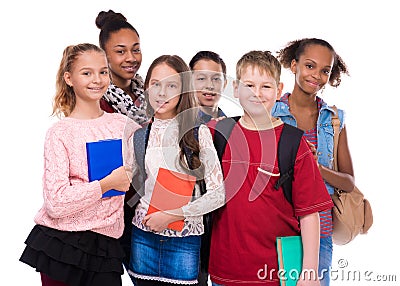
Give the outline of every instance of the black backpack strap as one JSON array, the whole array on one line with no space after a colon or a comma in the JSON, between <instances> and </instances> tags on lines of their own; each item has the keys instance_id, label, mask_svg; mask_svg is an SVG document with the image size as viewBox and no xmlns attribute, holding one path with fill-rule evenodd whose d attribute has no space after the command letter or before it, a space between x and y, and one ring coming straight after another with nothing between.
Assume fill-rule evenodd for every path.
<instances>
[{"instance_id":1,"label":"black backpack strap","mask_svg":"<svg viewBox=\"0 0 400 286\"><path fill-rule=\"evenodd\" d=\"M193 169L192 161L192 157L193 155L190 149L185 146L184 149L185 157L186 157L189 169ZM201 179L197 181L197 183L199 186L201 195L205 194L206 192L205 184L204 179ZM195 139L198 141L199 141L199 131L200 125L196 125L193 129ZM192 191L194 192L194 190ZM194 195L194 193L192 194Z\"/></svg>"},{"instance_id":2,"label":"black backpack strap","mask_svg":"<svg viewBox=\"0 0 400 286\"><path fill-rule=\"evenodd\" d=\"M208 264L210 252L211 235L212 227L212 213L208 213L203 216L204 233L201 237L200 264L201 270L207 272L208 270ZM185 155L190 169L193 169L192 160L193 155L190 149L184 146ZM196 182L199 186L201 195L203 195L207 192L205 183L204 179L201 179ZM196 125L193 130L195 139L199 142L199 125Z\"/></svg>"},{"instance_id":3,"label":"black backpack strap","mask_svg":"<svg viewBox=\"0 0 400 286\"><path fill-rule=\"evenodd\" d=\"M145 181L147 178L147 174L145 170L145 156L147 148L152 123L151 121L145 125L141 128L135 131L133 138L133 141L135 157L138 168L138 172L133 176L132 183L136 191L134 195L127 201L128 205L132 207L136 205L140 199L144 194ZM191 159L192 155L190 150L185 147L184 152L188 162L189 168L192 169ZM194 131L194 135L197 141L198 139L198 132L199 126L195 126Z\"/></svg>"},{"instance_id":4,"label":"black backpack strap","mask_svg":"<svg viewBox=\"0 0 400 286\"><path fill-rule=\"evenodd\" d=\"M278 164L280 172L280 176L274 187L277 191L281 185L282 186L285 197L292 205L292 185L294 169L295 162L299 145L304 132L300 129L291 125L284 123L283 129L279 140L278 147Z\"/></svg>"},{"instance_id":5,"label":"black backpack strap","mask_svg":"<svg viewBox=\"0 0 400 286\"><path fill-rule=\"evenodd\" d=\"M220 162L222 162L222 157L224 153L226 145L231 133L233 128L236 124L237 122L240 118L240 116L235 116L237 117L231 117L225 118L217 122L215 129L213 141Z\"/></svg>"},{"instance_id":6,"label":"black backpack strap","mask_svg":"<svg viewBox=\"0 0 400 286\"><path fill-rule=\"evenodd\" d=\"M233 128L241 116L235 117L225 118L217 122L215 129L213 141L215 147L219 158L220 162L222 161L222 157L229 137ZM201 237L200 264L200 272L207 273L208 269L211 241L213 212L203 215L204 233ZM203 189L205 194L206 188L204 180L198 182L201 190Z\"/></svg>"},{"instance_id":7,"label":"black backpack strap","mask_svg":"<svg viewBox=\"0 0 400 286\"><path fill-rule=\"evenodd\" d=\"M186 157L189 169L193 169L192 162L192 157L193 155L191 150L186 146L183 147L183 148L185 156ZM198 125L193 128L193 133L196 140L199 141L198 135L199 131L199 125Z\"/></svg>"},{"instance_id":8,"label":"black backpack strap","mask_svg":"<svg viewBox=\"0 0 400 286\"><path fill-rule=\"evenodd\" d=\"M135 157L138 168L137 173L133 176L131 185L133 185L135 192L131 198L127 202L129 206L134 207L138 203L140 199L144 194L144 183L147 177L145 169L145 156L150 132L152 123L151 122L134 132L133 141Z\"/></svg>"}]
</instances>

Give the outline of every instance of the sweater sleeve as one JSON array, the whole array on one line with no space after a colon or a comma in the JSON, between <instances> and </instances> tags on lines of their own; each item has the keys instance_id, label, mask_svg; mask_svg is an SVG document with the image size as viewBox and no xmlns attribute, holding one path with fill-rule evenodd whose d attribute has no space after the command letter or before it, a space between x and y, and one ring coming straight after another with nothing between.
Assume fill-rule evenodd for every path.
<instances>
[{"instance_id":1,"label":"sweater sleeve","mask_svg":"<svg viewBox=\"0 0 400 286\"><path fill-rule=\"evenodd\" d=\"M213 144L211 133L207 126L201 125L199 129L200 159L204 167L204 178L206 185L207 193L198 198L182 208L185 217L204 215L224 205L225 203L225 190L223 180L223 176L219 160L218 159L216 151Z\"/></svg>"},{"instance_id":2,"label":"sweater sleeve","mask_svg":"<svg viewBox=\"0 0 400 286\"><path fill-rule=\"evenodd\" d=\"M71 158L69 154L75 154L77 150L72 150L76 145L74 140L79 140L75 137L67 136L60 137L61 132L50 128L46 136L44 152L44 166L43 185L44 207L49 216L55 218L60 218L69 216L86 208L92 205L97 201L101 199L102 194L99 181L87 182L87 170L84 168L88 165L82 163L80 170L76 170L72 173L70 168L71 164L71 160L82 160L82 158ZM85 154L84 151L80 151L80 154Z\"/></svg>"},{"instance_id":3,"label":"sweater sleeve","mask_svg":"<svg viewBox=\"0 0 400 286\"><path fill-rule=\"evenodd\" d=\"M140 128L140 125L135 122L131 119L130 118L126 118L126 123L123 136L124 137L123 144L123 154L124 166L128 168L130 170L128 174L130 180L131 180L133 176L137 171L137 166L134 151L134 147L133 138L134 132Z\"/></svg>"}]
</instances>

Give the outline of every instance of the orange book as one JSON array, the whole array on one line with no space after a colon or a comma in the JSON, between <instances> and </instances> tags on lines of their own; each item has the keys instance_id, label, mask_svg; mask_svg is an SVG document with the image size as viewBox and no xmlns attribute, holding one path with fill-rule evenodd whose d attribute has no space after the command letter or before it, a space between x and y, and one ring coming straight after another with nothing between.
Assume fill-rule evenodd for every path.
<instances>
[{"instance_id":1,"label":"orange book","mask_svg":"<svg viewBox=\"0 0 400 286\"><path fill-rule=\"evenodd\" d=\"M193 176L161 168L160 167L156 180L149 207L147 214L150 214L159 211L165 211L179 208L189 203L192 197L193 190L197 179ZM183 230L184 220L180 220L169 224L168 228L179 231Z\"/></svg>"}]
</instances>

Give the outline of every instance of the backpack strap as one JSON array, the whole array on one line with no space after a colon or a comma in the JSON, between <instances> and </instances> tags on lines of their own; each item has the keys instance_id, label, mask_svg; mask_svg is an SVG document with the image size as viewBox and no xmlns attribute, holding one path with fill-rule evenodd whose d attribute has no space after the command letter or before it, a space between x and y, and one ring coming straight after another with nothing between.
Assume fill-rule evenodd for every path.
<instances>
[{"instance_id":1,"label":"backpack strap","mask_svg":"<svg viewBox=\"0 0 400 286\"><path fill-rule=\"evenodd\" d=\"M292 185L295 162L299 145L304 132L300 129L285 123L278 144L278 163L281 175L274 187L277 191L282 186L284 193L286 199L292 204ZM224 153L227 142L234 126L240 118L239 116L222 119L215 125L214 140L214 145L218 155L220 162L222 162L222 157Z\"/></svg>"},{"instance_id":2,"label":"backpack strap","mask_svg":"<svg viewBox=\"0 0 400 286\"><path fill-rule=\"evenodd\" d=\"M285 197L292 205L292 185L294 169L295 162L299 145L304 132L300 129L291 125L284 123L283 129L279 140L278 147L278 164L280 172L280 176L274 187L277 191L281 185L282 186Z\"/></svg>"},{"instance_id":3,"label":"backpack strap","mask_svg":"<svg viewBox=\"0 0 400 286\"><path fill-rule=\"evenodd\" d=\"M203 271L208 272L208 267L210 251L211 240L212 222L212 213L208 213L203 216L204 233L201 236L200 260L200 266ZM184 151L187 161L189 169L193 169L192 158L193 154L189 148L184 147ZM207 192L206 185L204 179L199 179L196 183L198 184L200 191L201 195L203 195ZM199 131L200 125L196 125L193 130L195 139L199 142ZM192 193L194 194L195 188Z\"/></svg>"},{"instance_id":4,"label":"backpack strap","mask_svg":"<svg viewBox=\"0 0 400 286\"><path fill-rule=\"evenodd\" d=\"M231 134L233 128L236 124L240 118L240 116L234 116L236 117L231 117L225 118L217 122L215 129L213 141L220 162L222 162L222 157L224 153L227 142Z\"/></svg>"},{"instance_id":5,"label":"backpack strap","mask_svg":"<svg viewBox=\"0 0 400 286\"><path fill-rule=\"evenodd\" d=\"M211 239L212 225L212 212L203 215L204 232L201 236L200 260L200 267L203 272L208 272L208 268L210 252ZM192 159L193 155L189 148L185 147L184 150L186 158L188 163L188 167L193 170ZM207 192L206 185L204 179L199 179L196 183L198 184L200 191L201 195L203 195ZM193 130L195 139L199 142L199 131L200 125L196 125Z\"/></svg>"},{"instance_id":6,"label":"backpack strap","mask_svg":"<svg viewBox=\"0 0 400 286\"><path fill-rule=\"evenodd\" d=\"M147 178L147 174L145 170L145 156L147 148L149 136L152 124L151 121L145 125L141 128L135 131L133 138L133 141L135 157L138 168L138 172L133 176L132 183L136 191L134 195L127 201L128 205L132 207L136 205L144 194L145 181ZM185 147L184 151L188 164L189 168L192 169L192 164L191 160L192 156L191 150ZM200 187L200 191L202 195L206 192L204 180L200 180L198 183ZM198 132L199 126L195 126L194 131L194 135L197 141L198 139Z\"/></svg>"},{"instance_id":7,"label":"backpack strap","mask_svg":"<svg viewBox=\"0 0 400 286\"><path fill-rule=\"evenodd\" d=\"M141 128L135 131L133 138L133 141L135 157L138 168L138 172L133 176L131 184L134 186L135 192L133 196L129 200L127 203L129 206L134 207L138 203L140 199L144 194L144 183L147 177L145 169L145 156L150 132L151 128L151 121L145 125Z\"/></svg>"},{"instance_id":8,"label":"backpack strap","mask_svg":"<svg viewBox=\"0 0 400 286\"><path fill-rule=\"evenodd\" d=\"M184 146L184 153L187 160L188 165L189 169L193 169L192 162L192 157L193 155L190 149L186 146ZM199 130L199 125L198 125L193 128L193 130L194 136L197 141L199 141L199 134L198 136Z\"/></svg>"},{"instance_id":9,"label":"backpack strap","mask_svg":"<svg viewBox=\"0 0 400 286\"><path fill-rule=\"evenodd\" d=\"M192 153L190 149L185 146L184 149L185 157L186 157L189 169L193 170L192 159L193 154ZM203 195L207 192L206 187L204 180L205 179L201 179L196 181L199 186L201 195ZM200 125L196 125L193 130L195 139L199 142L199 129ZM193 196L194 194L194 189L193 191Z\"/></svg>"},{"instance_id":10,"label":"backpack strap","mask_svg":"<svg viewBox=\"0 0 400 286\"><path fill-rule=\"evenodd\" d=\"M333 160L334 170L338 172L337 157L338 144L339 138L340 128L340 124L341 124L337 107L334 105L330 107L334 110L334 114L331 115L331 119L334 132L334 153Z\"/></svg>"}]
</instances>

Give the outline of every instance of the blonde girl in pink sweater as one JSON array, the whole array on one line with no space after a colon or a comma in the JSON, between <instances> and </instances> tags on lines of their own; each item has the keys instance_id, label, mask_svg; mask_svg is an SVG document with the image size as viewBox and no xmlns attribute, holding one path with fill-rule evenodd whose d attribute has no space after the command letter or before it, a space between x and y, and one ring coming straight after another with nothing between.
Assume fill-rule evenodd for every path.
<instances>
[{"instance_id":1,"label":"blonde girl in pink sweater","mask_svg":"<svg viewBox=\"0 0 400 286\"><path fill-rule=\"evenodd\" d=\"M57 75L56 90L53 107L53 114L64 117L47 130L44 149L43 205L35 217L35 225L26 240L26 247L20 260L36 269L41 275L42 285L97 286L107 285L108 286L121 285L123 251L117 239L121 236L124 228L123 211L124 195L102 198L103 193L111 189L126 192L130 186L132 162L132 134L139 126L126 116L116 113L106 113L101 110L99 101L109 86L110 81L107 61L104 51L95 45L86 43L65 47ZM89 182L86 148L86 143L100 140L115 139L122 139L124 164L102 179Z\"/></svg>"}]
</instances>

